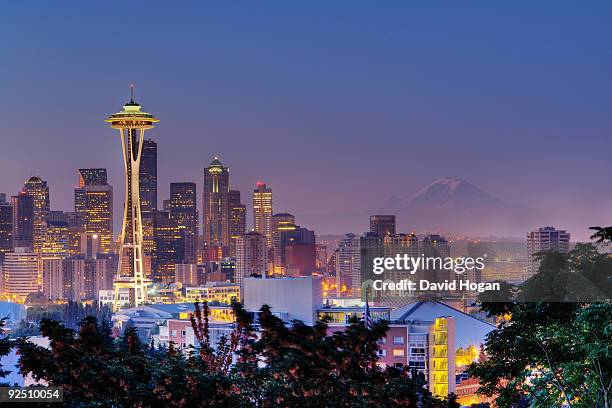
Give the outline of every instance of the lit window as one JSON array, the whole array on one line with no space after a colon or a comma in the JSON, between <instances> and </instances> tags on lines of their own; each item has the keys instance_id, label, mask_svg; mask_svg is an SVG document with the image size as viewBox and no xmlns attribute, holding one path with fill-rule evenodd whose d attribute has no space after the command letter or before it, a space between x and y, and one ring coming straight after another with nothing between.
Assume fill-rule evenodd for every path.
<instances>
[{"instance_id":1,"label":"lit window","mask_svg":"<svg viewBox=\"0 0 612 408\"><path fill-rule=\"evenodd\" d=\"M404 349L394 349L393 352L393 356L396 357L404 357L405 353Z\"/></svg>"}]
</instances>

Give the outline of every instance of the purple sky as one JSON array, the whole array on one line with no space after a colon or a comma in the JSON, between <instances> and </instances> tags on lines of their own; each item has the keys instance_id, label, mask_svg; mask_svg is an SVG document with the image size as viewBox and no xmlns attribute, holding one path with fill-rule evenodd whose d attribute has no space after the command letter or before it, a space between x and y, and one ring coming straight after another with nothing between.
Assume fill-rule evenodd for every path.
<instances>
[{"instance_id":1,"label":"purple sky","mask_svg":"<svg viewBox=\"0 0 612 408\"><path fill-rule=\"evenodd\" d=\"M13 195L30 175L38 175L49 181L53 209L71 210L77 167L107 167L116 192L116 212L119 220L123 197L122 166L118 135L102 121L128 99L128 84L135 83L138 102L162 121L148 134L159 143L160 202L167 197L170 181L196 181L201 189L202 169L217 154L230 169L232 186L242 191L250 213L250 192L258 179L274 188L275 209L316 221L315 215L346 211L361 212L394 196L408 196L440 176L459 176L508 202L546 210L548 217L541 222L571 229L576 238L585 238L587 226L612 223L612 3L541 2L537 3L437 2L435 6L402 2L312 2L304 3L230 2L211 6L195 3L173 8L170 2L129 2L88 4L74 2L4 3L0 6L0 90L0 191ZM308 226L321 233L346 232L327 218L325 222L310 221ZM350 229L361 232L368 227L365 217ZM399 220L407 229L411 220Z\"/></svg>"}]
</instances>

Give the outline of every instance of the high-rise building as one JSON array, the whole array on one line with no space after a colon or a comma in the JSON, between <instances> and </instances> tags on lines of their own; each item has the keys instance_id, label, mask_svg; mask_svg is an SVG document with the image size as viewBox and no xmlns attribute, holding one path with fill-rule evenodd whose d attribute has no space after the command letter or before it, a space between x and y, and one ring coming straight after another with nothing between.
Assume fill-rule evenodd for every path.
<instances>
[{"instance_id":1,"label":"high-rise building","mask_svg":"<svg viewBox=\"0 0 612 408\"><path fill-rule=\"evenodd\" d=\"M382 236L389 235L395 235L396 231L396 226L395 215L370 215L370 232L378 234Z\"/></svg>"},{"instance_id":2,"label":"high-rise building","mask_svg":"<svg viewBox=\"0 0 612 408\"><path fill-rule=\"evenodd\" d=\"M527 252L528 260L525 280L537 273L540 265L540 261L535 255L541 252L554 251L552 252L569 253L570 233L564 230L557 230L555 227L547 226L527 233Z\"/></svg>"},{"instance_id":3,"label":"high-rise building","mask_svg":"<svg viewBox=\"0 0 612 408\"><path fill-rule=\"evenodd\" d=\"M253 203L254 225L254 230L266 237L268 248L271 248L272 244L272 222L273 206L272 189L266 186L266 184L262 182L257 182L256 187L253 192Z\"/></svg>"},{"instance_id":4,"label":"high-rise building","mask_svg":"<svg viewBox=\"0 0 612 408\"><path fill-rule=\"evenodd\" d=\"M154 248L151 258L152 266L152 279L157 282L161 282L165 284L173 282L175 277L175 264L185 263L185 233L183 228L179 226L176 220L172 219L167 211L153 211L153 226Z\"/></svg>"},{"instance_id":5,"label":"high-rise building","mask_svg":"<svg viewBox=\"0 0 612 408\"><path fill-rule=\"evenodd\" d=\"M107 170L104 168L87 168L85 169L78 169L79 181L78 186L80 187L98 185L108 185L107 174Z\"/></svg>"},{"instance_id":6,"label":"high-rise building","mask_svg":"<svg viewBox=\"0 0 612 408\"><path fill-rule=\"evenodd\" d=\"M40 252L45 233L44 231L46 218L50 210L49 188L46 181L34 176L29 178L24 185L24 191L33 198L33 246L34 252Z\"/></svg>"},{"instance_id":7,"label":"high-rise building","mask_svg":"<svg viewBox=\"0 0 612 408\"><path fill-rule=\"evenodd\" d=\"M53 221L47 220L45 223L45 233L41 248L40 249L41 258L46 259L60 259L67 258L70 254L70 245L69 226L66 221Z\"/></svg>"},{"instance_id":8,"label":"high-rise building","mask_svg":"<svg viewBox=\"0 0 612 408\"><path fill-rule=\"evenodd\" d=\"M361 262L360 243L360 237L352 233L349 233L344 235L338 246L335 256L336 290L336 295L340 297L344 296L349 297L353 296L358 293L359 286L353 287L359 284L359 277L361 273L360 266Z\"/></svg>"},{"instance_id":9,"label":"high-rise building","mask_svg":"<svg viewBox=\"0 0 612 408\"><path fill-rule=\"evenodd\" d=\"M34 218L34 198L23 191L16 196L11 196L12 218L12 228L13 248L29 248L33 250Z\"/></svg>"},{"instance_id":10,"label":"high-rise building","mask_svg":"<svg viewBox=\"0 0 612 408\"><path fill-rule=\"evenodd\" d=\"M271 220L272 234L272 248L274 268L274 273L282 273L282 270L285 266L285 260L281 245L281 232L293 231L297 228L295 224L295 216L288 213L278 213L273 215Z\"/></svg>"},{"instance_id":11,"label":"high-rise building","mask_svg":"<svg viewBox=\"0 0 612 408\"><path fill-rule=\"evenodd\" d=\"M157 202L157 143L150 139L145 139L142 144L142 149L139 172L140 177L139 181L140 193L140 202L142 217L148 217L150 212L158 209Z\"/></svg>"},{"instance_id":12,"label":"high-rise building","mask_svg":"<svg viewBox=\"0 0 612 408\"><path fill-rule=\"evenodd\" d=\"M120 237L119 260L115 284L114 303L115 308L120 307L119 291L128 289L130 295L130 306L138 306L146 301L146 288L149 283L145 281L144 272L142 217L140 203L140 165L145 131L154 127L158 120L151 114L141 111L141 106L134 101L132 88L132 99L124 105L121 112L110 115L106 122L110 123L112 128L119 131L121 141L125 172L125 201L122 231Z\"/></svg>"},{"instance_id":13,"label":"high-rise building","mask_svg":"<svg viewBox=\"0 0 612 408\"><path fill-rule=\"evenodd\" d=\"M419 257L421 248L416 234L399 234L382 236L376 233L366 233L360 238L361 256L360 264L361 274L354 277L352 284L354 293L356 290L363 299L365 292L362 284L375 279L373 278L395 281L399 281L406 278L405 271L393 269L385 270L384 275L375 275L373 272L374 258L381 257L395 257L398 255L412 257ZM409 293L405 293L401 291L377 291L369 290L368 297L374 297L381 305L398 307L405 304ZM417 271L415 275L411 275L412 281L417 281L422 278L425 279L422 271Z\"/></svg>"},{"instance_id":14,"label":"high-rise building","mask_svg":"<svg viewBox=\"0 0 612 408\"><path fill-rule=\"evenodd\" d=\"M242 289L244 280L254 274L263 276L267 276L268 266L268 251L266 237L256 232L250 232L242 235L237 239L236 254L236 266L234 280Z\"/></svg>"},{"instance_id":15,"label":"high-rise building","mask_svg":"<svg viewBox=\"0 0 612 408\"><path fill-rule=\"evenodd\" d=\"M228 202L230 218L229 224L230 232L230 256L236 257L235 256L236 241L238 237L246 232L246 205L242 204L241 201L240 191L236 190L230 190L228 196Z\"/></svg>"},{"instance_id":16,"label":"high-rise building","mask_svg":"<svg viewBox=\"0 0 612 408\"><path fill-rule=\"evenodd\" d=\"M56 300L64 299L64 290L65 286L64 275L64 259L42 259L41 263L42 287L42 291L45 298L53 301Z\"/></svg>"},{"instance_id":17,"label":"high-rise building","mask_svg":"<svg viewBox=\"0 0 612 408\"><path fill-rule=\"evenodd\" d=\"M204 244L209 247L225 247L229 248L230 243L229 216L229 168L223 166L218 157L215 156L209 167L204 169L204 178L202 208Z\"/></svg>"},{"instance_id":18,"label":"high-rise building","mask_svg":"<svg viewBox=\"0 0 612 408\"><path fill-rule=\"evenodd\" d=\"M71 232L71 254L75 255L80 247L80 233L85 233L98 235L100 242L100 251L106 253L110 253L111 251L113 236L113 188L107 183L107 174L106 169L96 168L98 169L78 169L79 184L75 191L75 215L70 215L68 221Z\"/></svg>"},{"instance_id":19,"label":"high-rise building","mask_svg":"<svg viewBox=\"0 0 612 408\"><path fill-rule=\"evenodd\" d=\"M3 260L3 254L11 251L13 242L12 237L13 224L12 226L13 219L12 208L10 204L6 200L6 194L0 194L0 264Z\"/></svg>"},{"instance_id":20,"label":"high-rise building","mask_svg":"<svg viewBox=\"0 0 612 408\"><path fill-rule=\"evenodd\" d=\"M14 252L9 252L5 254L5 261L3 267L3 271L4 293L10 296L26 297L29 294L41 291L42 282L39 267L39 258L38 254L34 253L31 248L16 247Z\"/></svg>"},{"instance_id":21,"label":"high-rise building","mask_svg":"<svg viewBox=\"0 0 612 408\"><path fill-rule=\"evenodd\" d=\"M170 200L164 200L164 210L169 212L170 218L176 222L178 227L184 235L185 241L185 248L184 261L188 263L197 263L197 257L198 220L196 184L192 182L184 182L182 183L170 183Z\"/></svg>"},{"instance_id":22,"label":"high-rise building","mask_svg":"<svg viewBox=\"0 0 612 408\"><path fill-rule=\"evenodd\" d=\"M280 231L280 256L282 266L283 264L284 274L290 276L309 276L315 271L316 265L316 241L314 231L298 226L293 226L294 228L289 228Z\"/></svg>"}]
</instances>

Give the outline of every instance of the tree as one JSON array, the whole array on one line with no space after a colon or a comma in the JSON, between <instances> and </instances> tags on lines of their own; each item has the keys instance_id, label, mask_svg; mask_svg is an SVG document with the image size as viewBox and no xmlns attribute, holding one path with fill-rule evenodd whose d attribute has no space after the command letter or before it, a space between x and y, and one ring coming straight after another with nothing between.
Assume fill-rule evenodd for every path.
<instances>
[{"instance_id":1,"label":"tree","mask_svg":"<svg viewBox=\"0 0 612 408\"><path fill-rule=\"evenodd\" d=\"M6 336L4 332L4 328L6 325L7 318L2 318L0 321L0 359L5 356L9 355L14 343L11 339ZM4 370L0 363L0 379L4 379L11 371ZM0 384L7 385L1 382L0 382Z\"/></svg>"},{"instance_id":2,"label":"tree","mask_svg":"<svg viewBox=\"0 0 612 408\"><path fill-rule=\"evenodd\" d=\"M488 335L485 348L488 359L472 365L469 372L481 381L480 392L486 395L498 395L496 405L506 407L517 406L528 399L530 405L535 407L564 406L579 408L610 407L612 380L612 305L609 301L599 302L580 302L574 301L591 294L580 291L591 287L574 287L567 282L583 282L574 278L578 275L608 294L612 268L612 259L597 252L592 245L578 245L569 254L549 253L543 255L538 273L519 288L515 302L506 302L501 306L491 302L483 302L480 307L491 316L503 317L496 330ZM542 297L540 302L530 302L536 295ZM569 299L575 302L554 303L556 301Z\"/></svg>"}]
</instances>

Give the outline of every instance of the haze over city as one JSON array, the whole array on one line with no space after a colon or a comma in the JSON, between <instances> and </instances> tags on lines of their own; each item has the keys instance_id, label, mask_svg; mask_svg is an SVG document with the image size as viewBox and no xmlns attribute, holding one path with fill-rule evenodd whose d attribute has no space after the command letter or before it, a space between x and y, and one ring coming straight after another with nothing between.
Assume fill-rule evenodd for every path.
<instances>
[{"instance_id":1,"label":"haze over city","mask_svg":"<svg viewBox=\"0 0 612 408\"><path fill-rule=\"evenodd\" d=\"M587 239L590 225L608 225L612 216L612 145L610 24L612 5L595 1L586 6L568 2L542 3L523 10L487 3L431 5L346 3L273 6L249 3L203 5L181 8L159 3L141 20L115 18L117 6L129 14L146 3L81 4L57 2L28 7L7 3L0 14L0 36L4 41L0 132L2 136L0 192L15 194L29 177L36 174L49 182L52 209L71 210L78 167L106 167L115 190L115 231L119 230L123 200L122 161L118 136L102 121L129 99L129 83L136 83L136 100L162 121L146 135L158 142L160 200L167 198L170 181L196 181L201 193L202 171L217 154L230 170L232 187L243 191L246 204L256 181L263 180L274 190L274 212L291 211L300 223L320 233L365 232L369 209L383 207L393 196L405 200L438 178L453 177L463 179L505 203L544 215L530 227L552 224L572 232L572 239ZM398 217L399 229L408 230L416 223L408 215ZM496 235L522 236L526 228L515 231L490 231Z\"/></svg>"}]
</instances>

